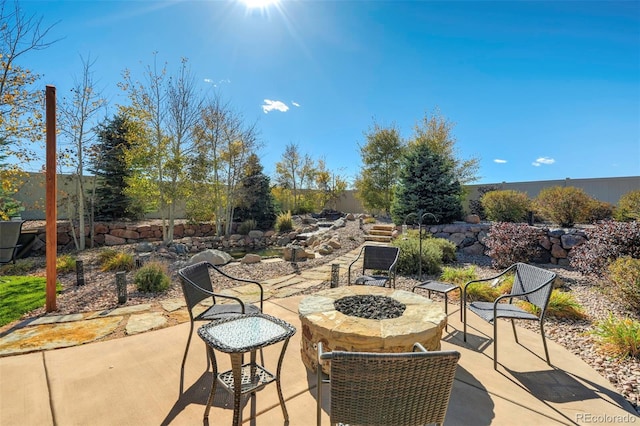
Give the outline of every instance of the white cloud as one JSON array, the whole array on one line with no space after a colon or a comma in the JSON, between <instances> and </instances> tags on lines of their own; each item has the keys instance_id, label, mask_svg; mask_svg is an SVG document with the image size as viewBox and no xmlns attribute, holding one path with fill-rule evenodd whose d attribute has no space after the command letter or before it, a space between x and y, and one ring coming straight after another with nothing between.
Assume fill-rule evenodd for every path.
<instances>
[{"instance_id":1,"label":"white cloud","mask_svg":"<svg viewBox=\"0 0 640 426\"><path fill-rule=\"evenodd\" d=\"M507 160L499 159L495 159L493 160L495 163L502 164L507 163Z\"/></svg>"},{"instance_id":2,"label":"white cloud","mask_svg":"<svg viewBox=\"0 0 640 426\"><path fill-rule=\"evenodd\" d=\"M267 99L265 99L262 108L265 114L271 111L276 110L281 112L285 112L289 110L289 107L284 103L280 101L276 101Z\"/></svg>"},{"instance_id":3,"label":"white cloud","mask_svg":"<svg viewBox=\"0 0 640 426\"><path fill-rule=\"evenodd\" d=\"M540 157L531 164L536 167L537 167L544 164L545 165L550 165L554 163L555 163L555 159L546 157Z\"/></svg>"},{"instance_id":4,"label":"white cloud","mask_svg":"<svg viewBox=\"0 0 640 426\"><path fill-rule=\"evenodd\" d=\"M300 107L300 104L294 101L291 102L293 106L298 107Z\"/></svg>"},{"instance_id":5,"label":"white cloud","mask_svg":"<svg viewBox=\"0 0 640 426\"><path fill-rule=\"evenodd\" d=\"M212 86L214 87L218 87L223 83L231 83L230 79L224 79L220 80L216 83L213 79L207 78L205 78L204 81L205 83L214 85Z\"/></svg>"}]
</instances>

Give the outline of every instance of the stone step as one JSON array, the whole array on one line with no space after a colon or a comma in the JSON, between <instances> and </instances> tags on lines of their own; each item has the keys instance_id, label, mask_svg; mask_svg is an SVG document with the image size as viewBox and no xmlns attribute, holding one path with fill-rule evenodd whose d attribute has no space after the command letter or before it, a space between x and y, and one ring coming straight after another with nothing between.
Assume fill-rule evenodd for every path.
<instances>
[{"instance_id":1,"label":"stone step","mask_svg":"<svg viewBox=\"0 0 640 426\"><path fill-rule=\"evenodd\" d=\"M365 241L376 242L390 243L392 239L391 236L373 235L366 235L364 238Z\"/></svg>"},{"instance_id":2,"label":"stone step","mask_svg":"<svg viewBox=\"0 0 640 426\"><path fill-rule=\"evenodd\" d=\"M395 225L391 224L376 224L371 228L374 230L379 230L388 231L392 232L395 228Z\"/></svg>"},{"instance_id":3,"label":"stone step","mask_svg":"<svg viewBox=\"0 0 640 426\"><path fill-rule=\"evenodd\" d=\"M372 229L367 232L371 235L384 236L390 236L392 235L392 231L386 230L382 230Z\"/></svg>"}]
</instances>

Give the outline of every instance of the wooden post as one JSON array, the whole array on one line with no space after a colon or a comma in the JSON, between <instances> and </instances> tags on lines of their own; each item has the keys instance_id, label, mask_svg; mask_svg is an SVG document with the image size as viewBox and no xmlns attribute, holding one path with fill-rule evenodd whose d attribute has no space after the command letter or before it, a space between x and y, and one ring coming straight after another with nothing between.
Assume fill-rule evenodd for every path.
<instances>
[{"instance_id":1,"label":"wooden post","mask_svg":"<svg viewBox=\"0 0 640 426\"><path fill-rule=\"evenodd\" d=\"M46 88L46 279L46 312L52 312L57 309L56 302L56 286L57 274L56 269L57 247L57 202L56 195L57 187L56 164L56 87L47 85Z\"/></svg>"}]
</instances>

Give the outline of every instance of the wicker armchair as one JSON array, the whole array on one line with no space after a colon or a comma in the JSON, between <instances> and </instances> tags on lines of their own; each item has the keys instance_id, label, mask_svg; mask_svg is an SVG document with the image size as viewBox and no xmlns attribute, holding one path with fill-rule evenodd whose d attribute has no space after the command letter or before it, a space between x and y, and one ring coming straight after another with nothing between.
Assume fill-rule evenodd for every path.
<instances>
[{"instance_id":1,"label":"wicker armchair","mask_svg":"<svg viewBox=\"0 0 640 426\"><path fill-rule=\"evenodd\" d=\"M16 262L16 252L22 245L17 243L20 237L23 221L0 221L0 265L11 262L15 264Z\"/></svg>"},{"instance_id":2,"label":"wicker armchair","mask_svg":"<svg viewBox=\"0 0 640 426\"><path fill-rule=\"evenodd\" d=\"M388 285L395 288L395 283L396 267L398 260L400 250L398 247L365 245L361 250L355 260L351 262L348 268L348 284L367 285L373 285L383 287ZM356 278L352 284L351 275L351 270L354 265L362 256L362 274ZM374 274L366 274L367 271L372 271Z\"/></svg>"},{"instance_id":3,"label":"wicker armchair","mask_svg":"<svg viewBox=\"0 0 640 426\"><path fill-rule=\"evenodd\" d=\"M544 332L544 317L553 287L553 282L556 277L555 273L530 265L522 263L516 263L497 275L489 278L474 280L466 283L463 289L463 309L464 313L463 328L464 341L466 341L467 331L467 290L470 284L497 280L509 273L514 273L514 282L510 293L499 297L492 302L475 301L469 304L468 309L493 325L494 369L497 369L497 318L510 318L516 342L518 341L514 319L539 321L539 324L547 363L551 365ZM526 301L537 307L537 315L526 311L516 304L518 299Z\"/></svg>"},{"instance_id":4,"label":"wicker armchair","mask_svg":"<svg viewBox=\"0 0 640 426\"><path fill-rule=\"evenodd\" d=\"M208 262L199 262L177 271L179 276L190 319L190 329L181 366L181 373L180 392L183 388L184 370L195 321L211 321L245 313L258 313L263 311L263 304L264 294L262 285L256 281L238 278L228 275L216 266ZM239 298L214 292L210 271L219 274L218 278L235 282L255 285L260 297L259 306L245 303ZM205 299L211 300L214 304L199 313L194 313L194 308ZM226 300L231 303L220 303L220 299Z\"/></svg>"},{"instance_id":5,"label":"wicker armchair","mask_svg":"<svg viewBox=\"0 0 640 426\"><path fill-rule=\"evenodd\" d=\"M456 351L427 351L418 342L414 346L414 352L402 353L373 353L334 351L324 353L321 341L318 345L317 391L317 425L321 426L322 394L322 383L329 383L331 391L330 408L329 414L332 425L338 423L343 424L405 426L431 424L443 424L446 414L460 353ZM324 380L321 365L330 361L330 375L328 380Z\"/></svg>"}]
</instances>

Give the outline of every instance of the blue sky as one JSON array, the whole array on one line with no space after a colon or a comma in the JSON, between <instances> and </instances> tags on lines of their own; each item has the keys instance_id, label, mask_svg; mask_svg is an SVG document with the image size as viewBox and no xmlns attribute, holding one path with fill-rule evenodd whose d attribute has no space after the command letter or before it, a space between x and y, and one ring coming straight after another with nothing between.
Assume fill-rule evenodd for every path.
<instances>
[{"instance_id":1,"label":"blue sky","mask_svg":"<svg viewBox=\"0 0 640 426\"><path fill-rule=\"evenodd\" d=\"M414 124L436 108L455 125L453 133L460 158L480 158L479 183L640 175L640 2L555 1L445 2L417 1L283 1L261 8L250 9L241 1L21 1L24 13L43 15L45 24L57 23L50 37L62 39L46 50L26 54L20 64L42 75L41 83L55 85L60 99L82 72L80 56L95 58L94 74L99 89L109 101L111 115L126 98L117 86L126 67L140 77L145 66L152 63L154 50L172 73L186 56L204 94L216 89L249 122L256 121L263 146L259 154L266 173L271 176L288 143L298 143L301 153L326 161L328 168L353 180L361 165L358 146L365 142L364 133L376 122L384 126L396 124L405 138L411 137Z\"/></svg>"}]
</instances>

